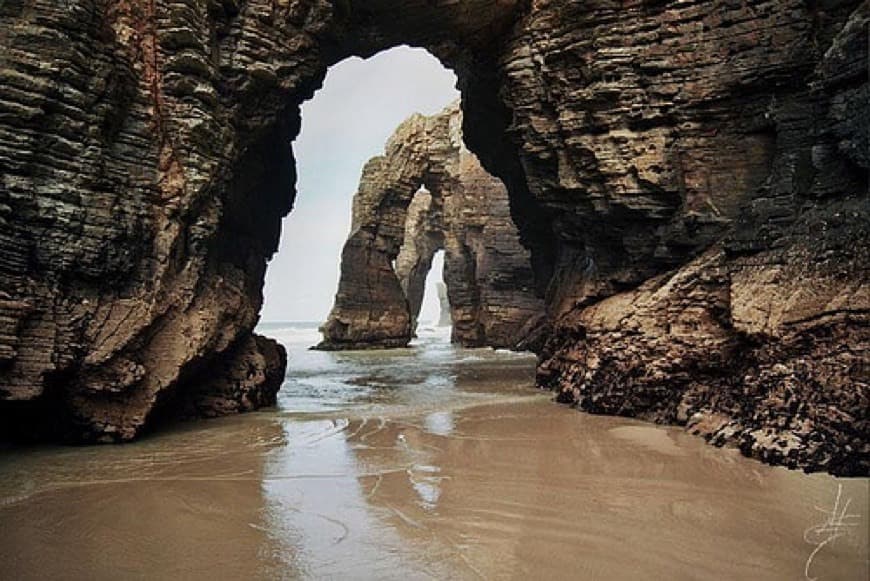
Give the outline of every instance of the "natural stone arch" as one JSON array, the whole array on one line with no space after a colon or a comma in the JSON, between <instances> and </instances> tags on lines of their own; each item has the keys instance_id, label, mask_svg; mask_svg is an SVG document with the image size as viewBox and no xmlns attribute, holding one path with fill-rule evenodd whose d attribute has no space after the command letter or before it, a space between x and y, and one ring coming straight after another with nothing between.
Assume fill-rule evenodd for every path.
<instances>
[{"instance_id":1,"label":"natural stone arch","mask_svg":"<svg viewBox=\"0 0 870 581\"><path fill-rule=\"evenodd\" d=\"M447 124L438 119L415 115L400 125L387 142L384 155L370 159L363 169L359 190L354 196L351 232L342 252L342 271L333 312L323 329L326 339L323 347L341 345L345 348L373 346L394 347L407 345L413 331L405 293L392 265L399 255L404 241L409 208L421 184L434 191L443 188L440 167L433 160L450 158L452 149ZM357 270L356 265L366 266Z\"/></svg>"},{"instance_id":2,"label":"natural stone arch","mask_svg":"<svg viewBox=\"0 0 870 581\"><path fill-rule=\"evenodd\" d=\"M432 116L415 115L403 122L387 142L384 154L367 162L354 200L351 232L343 250L338 291L328 320L321 329L324 335L321 349L389 348L407 345L413 336L423 297L425 280L436 251L445 250L444 273L453 324L452 341L468 346L514 347L521 342L530 322L542 318L545 304L536 294L529 252L520 244L516 228L509 215L508 193L500 180L488 174L464 144L461 135L462 115L457 103Z\"/></svg>"},{"instance_id":3,"label":"natural stone arch","mask_svg":"<svg viewBox=\"0 0 870 581\"><path fill-rule=\"evenodd\" d=\"M408 208L408 213L403 243L395 262L395 270L404 294L407 299L412 331L416 328L425 293L426 280L437 252L444 250L444 211L442 198L421 187L415 194Z\"/></svg>"},{"instance_id":4,"label":"natural stone arch","mask_svg":"<svg viewBox=\"0 0 870 581\"><path fill-rule=\"evenodd\" d=\"M281 218L292 206L294 171L289 144L300 128L299 105L314 94L330 65L352 55L366 56L400 43L426 47L469 83L481 49L507 32L518 16L519 3L478 1L461 3L330 2L325 0L209 2L163 0L144 4L79 0L57 7L10 2L2 8L6 25L0 32L4 75L2 153L5 173L0 240L6 284L0 299L0 348L4 429L23 424L27 432L45 416L51 431L74 439L125 440L139 435L156 408L190 407L207 414L274 401L284 363L280 348L270 343L268 363L251 335L262 301L262 282L268 257L276 250ZM245 370L255 361L254 381L239 382L233 362ZM34 42L34 30L65 42ZM69 105L54 106L61 94L70 95ZM228 371L215 373L217 357ZM70 230L81 233L70 248Z\"/></svg>"}]
</instances>

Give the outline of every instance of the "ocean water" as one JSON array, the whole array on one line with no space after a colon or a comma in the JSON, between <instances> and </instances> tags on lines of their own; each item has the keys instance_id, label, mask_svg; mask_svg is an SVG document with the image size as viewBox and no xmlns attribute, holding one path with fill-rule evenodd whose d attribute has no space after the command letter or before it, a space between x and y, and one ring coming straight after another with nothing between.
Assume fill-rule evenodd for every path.
<instances>
[{"instance_id":1,"label":"ocean water","mask_svg":"<svg viewBox=\"0 0 870 581\"><path fill-rule=\"evenodd\" d=\"M258 330L281 341L288 349L288 372L276 408L230 417L178 424L127 445L87 447L40 446L0 452L0 579L204 579L671 579L675 580L868 579L868 480L803 474L750 461L734 450L714 448L678 429L618 418L586 415L556 404L533 387L534 356L451 346L447 329L424 327L410 348L390 351L320 352L307 350L320 339L314 323L263 324Z\"/></svg>"},{"instance_id":2,"label":"ocean water","mask_svg":"<svg viewBox=\"0 0 870 581\"><path fill-rule=\"evenodd\" d=\"M324 352L309 349L322 339L316 322L296 322L292 323L263 323L256 332L275 338L288 349L288 374L278 396L278 407L283 413L307 418L344 412L360 417L405 415L433 410L442 410L489 401L516 398L541 397L540 393L528 389L533 385L535 357L531 354L489 349L466 349L450 344L450 328L421 324L416 337L406 349Z\"/></svg>"}]
</instances>

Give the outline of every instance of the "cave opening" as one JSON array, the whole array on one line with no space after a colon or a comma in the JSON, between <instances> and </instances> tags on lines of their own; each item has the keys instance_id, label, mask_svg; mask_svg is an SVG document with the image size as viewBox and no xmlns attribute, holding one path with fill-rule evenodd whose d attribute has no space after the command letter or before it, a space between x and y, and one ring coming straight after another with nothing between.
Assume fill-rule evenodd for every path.
<instances>
[{"instance_id":1,"label":"cave opening","mask_svg":"<svg viewBox=\"0 0 870 581\"><path fill-rule=\"evenodd\" d=\"M509 4L481 19L466 18L482 12L464 3L450 19L434 4L396 13L391 5L375 2L349 8L341 3L330 17L294 4L287 20L217 9L202 20L217 23L212 43L189 47L178 58L150 60L140 72L125 55L107 77L112 88L98 117L110 144L120 136L134 138L117 149L86 149L98 160L82 172L94 184L103 184L103 167L113 167L109 200L123 193L127 212L106 221L111 238L89 239L81 280L75 279L66 290L45 290L35 309L53 313L44 320L13 318L15 343L3 353L4 372L15 380L12 398L34 399L44 392L51 370L66 370L74 378L63 394L75 419L75 440L121 441L136 438L163 408L192 409L192 415L209 416L248 410L274 402L288 359L265 326L300 320L316 333L335 295L336 256L349 227L350 205L360 165L367 156L380 151L389 132L413 111L434 114L462 93L463 109L472 120L464 136L482 164L508 185L513 213L528 246L545 249L532 254L543 290L547 277L549 242L537 234L548 229L527 186L516 145L507 137L513 112L498 94L505 81L491 49L517 19ZM332 90L335 103L319 141L323 163L309 163L304 146L313 107L322 107L336 75L343 68L381 63L392 83L371 68ZM72 296L76 324L56 352L33 338L49 330L62 312L50 296ZM346 186L328 189L329 181L348 175L335 166L342 145L358 143L350 126L362 126L375 148L359 156ZM454 243L451 250L461 263L452 272L478 272L483 265L473 244ZM462 344L481 346L479 323L467 309L453 324L463 329ZM422 56L439 74L424 76L427 66L418 61L404 68L384 57L409 52ZM94 282L106 282L131 301L105 302ZM276 41L268 55L249 50L260 36ZM172 34L154 42L173 56L180 38ZM365 108L374 105L393 120L376 127L378 115ZM67 251L46 237L46 256ZM303 35L294 27L318 22L317 32ZM466 287L459 296L474 299L479 290ZM21 246L21 265L35 247ZM416 106L407 91L422 99L428 108ZM282 42L276 35L290 34L291 42ZM209 79L190 80L207 70ZM150 78L143 91L141 71ZM135 141L136 156L127 152Z\"/></svg>"},{"instance_id":2,"label":"cave opening","mask_svg":"<svg viewBox=\"0 0 870 581\"><path fill-rule=\"evenodd\" d=\"M353 56L328 69L321 89L301 107L301 133L295 141L298 204L285 220L280 248L267 270L261 328L290 321L311 330L316 349L347 350L406 347L416 335L426 279L436 251L443 251L443 291L450 303L450 342L469 347L512 347L518 344L529 320L543 311L532 254L522 237L505 177L492 175L465 143L466 126L456 86L467 92L469 86L426 50L400 46L379 53L365 61Z\"/></svg>"},{"instance_id":3,"label":"cave opening","mask_svg":"<svg viewBox=\"0 0 870 581\"><path fill-rule=\"evenodd\" d=\"M292 146L296 163L296 197L293 209L284 219L278 250L269 263L264 284L260 328L266 330L290 323L312 330L326 321L338 286L342 248L355 226L352 222L354 198L360 184L360 176L367 160L382 154L388 138L403 121L415 114L433 115L458 99L456 76L428 51L403 45L384 50L366 59L354 57L344 59L329 68L320 89L301 106L301 129ZM393 256L390 267L395 268L397 256Z\"/></svg>"}]
</instances>

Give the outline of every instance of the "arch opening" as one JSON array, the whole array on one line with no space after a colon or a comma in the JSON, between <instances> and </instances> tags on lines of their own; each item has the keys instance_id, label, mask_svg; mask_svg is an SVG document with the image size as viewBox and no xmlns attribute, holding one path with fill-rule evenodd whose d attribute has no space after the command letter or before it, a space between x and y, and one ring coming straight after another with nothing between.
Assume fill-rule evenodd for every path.
<instances>
[{"instance_id":1,"label":"arch opening","mask_svg":"<svg viewBox=\"0 0 870 581\"><path fill-rule=\"evenodd\" d=\"M426 49L399 46L378 53L365 61L351 56L328 69L321 89L301 106L300 134L294 143L298 194L293 211L284 219L279 249L266 271L261 329L287 320L311 329L323 320L321 349L389 348L405 346L415 335L426 279L436 251L444 251L446 294L451 305L451 320L459 321L450 340L469 346L512 346L519 342L515 332L525 319L544 310L541 301L524 297L522 309L486 303L493 299L480 289L494 285L490 271L505 267L519 276L518 293L535 294L531 257L521 244L516 225L511 221L509 196L502 181L486 172L477 157L465 147L457 87L464 84ZM498 251L510 256L506 265L493 258ZM341 255L339 266L332 257Z\"/></svg>"},{"instance_id":2,"label":"arch opening","mask_svg":"<svg viewBox=\"0 0 870 581\"><path fill-rule=\"evenodd\" d=\"M387 139L396 127L415 113L433 114L458 98L455 75L425 49L398 46L381 52L369 58L349 57L330 67L320 90L301 106L301 130L293 145L297 171L296 198L293 210L283 219L280 245L266 272L262 321L269 323L293 321L319 325L327 319L338 284L342 248L352 229L353 200L365 162L383 152Z\"/></svg>"},{"instance_id":3,"label":"arch opening","mask_svg":"<svg viewBox=\"0 0 870 581\"><path fill-rule=\"evenodd\" d=\"M431 267L426 277L421 307L417 317L418 327L423 326L436 329L446 329L452 326L452 319L447 288L444 276L444 265L445 253L444 249L438 249L433 257Z\"/></svg>"},{"instance_id":4,"label":"arch opening","mask_svg":"<svg viewBox=\"0 0 870 581\"><path fill-rule=\"evenodd\" d=\"M158 408L183 408L192 415L221 415L274 403L287 361L279 345L252 333L261 316L267 261L279 248L282 218L294 205L297 170L290 145L302 126L300 107L321 86L330 66L401 45L421 46L456 72L466 109L475 108L474 149L481 151L481 161L513 185L512 199L531 201L516 151L504 137L511 117L499 95L497 50L525 8L524 2L468 2L446 6L415 4L397 13L393 2L294 3L262 9L259 4L197 4L161 17L125 5L94 17L98 27L79 31L70 54L90 55L100 65L92 76L94 112L87 122L100 131L78 133L69 145L81 157L79 193L96 207L123 210L109 219L102 212L77 214L83 226L107 235L83 238L80 260L67 260L66 236L59 228L36 240L28 232L45 217L19 220L13 233L27 242L10 248L12 265L28 265L36 254L45 268L31 284L26 273L16 274L13 304L27 304L11 318L13 344L3 351L4 399L33 401L42 409L52 376L71 376L64 398L70 409L58 423L65 437L80 441L130 440L140 435ZM39 136L66 124L63 115L53 113L23 121ZM147 50L125 50L130 30L145 30L141 43ZM69 183L68 176L49 169L44 183ZM20 180L20 200L31 200L29 181ZM53 200L54 193L40 182L34 191ZM27 159L36 149L23 148L20 167L29 167ZM312 251L317 248L303 239L295 247ZM42 335L60 338L51 344L34 340ZM288 273L298 280L312 274L307 270ZM262 320L274 320L269 303ZM312 198L302 193L298 211ZM68 328L57 326L62 319L74 321ZM278 296L267 288L268 303Z\"/></svg>"}]
</instances>

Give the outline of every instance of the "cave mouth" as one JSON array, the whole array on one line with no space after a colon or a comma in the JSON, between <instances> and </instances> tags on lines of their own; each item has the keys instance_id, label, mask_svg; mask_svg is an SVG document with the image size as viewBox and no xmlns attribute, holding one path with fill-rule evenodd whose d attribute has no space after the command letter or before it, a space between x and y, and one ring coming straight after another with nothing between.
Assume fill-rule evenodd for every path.
<instances>
[{"instance_id":1,"label":"cave mouth","mask_svg":"<svg viewBox=\"0 0 870 581\"><path fill-rule=\"evenodd\" d=\"M262 321L322 322L317 348L325 350L384 349L406 347L416 335L425 282L435 251L444 250L443 280L450 298L451 342L468 347L515 347L529 318L544 310L535 289L532 255L519 236L507 180L488 171L467 145L457 77L429 52L404 46L386 50L367 60L348 58L328 70L321 89L301 108L301 131L296 142L298 205L286 219L280 249L267 271ZM336 269L333 256L342 256Z\"/></svg>"},{"instance_id":2,"label":"cave mouth","mask_svg":"<svg viewBox=\"0 0 870 581\"><path fill-rule=\"evenodd\" d=\"M383 154L386 141L403 121L415 114L432 115L459 98L456 75L427 50L400 45L382 51L368 58L349 57L329 67L320 89L301 106L301 129L292 146L296 163L296 197L293 209L283 220L278 250L271 259L266 272L259 329L268 335L270 326L290 322L319 325L327 320L338 285L342 248L352 231L352 205L364 164L373 157Z\"/></svg>"}]
</instances>

